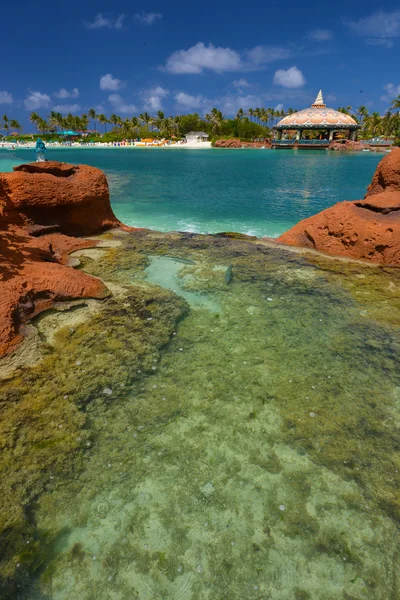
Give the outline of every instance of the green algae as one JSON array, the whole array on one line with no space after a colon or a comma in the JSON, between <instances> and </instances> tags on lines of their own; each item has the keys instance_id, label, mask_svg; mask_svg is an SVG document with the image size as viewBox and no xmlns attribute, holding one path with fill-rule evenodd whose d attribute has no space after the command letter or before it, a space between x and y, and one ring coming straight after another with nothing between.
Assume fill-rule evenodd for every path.
<instances>
[{"instance_id":1,"label":"green algae","mask_svg":"<svg viewBox=\"0 0 400 600\"><path fill-rule=\"evenodd\" d=\"M37 417L44 411L71 411L71 452L61 443L54 485L37 485L34 508L30 503L32 536L42 540L43 557L32 570L40 579L41 593L56 599L122 598L220 599L356 598L386 600L400 596L397 571L399 499L398 447L400 334L398 329L397 272L299 255L241 240L181 234L161 236L153 232L139 232L123 239L121 247L110 250L101 261L85 260L84 268L114 284L126 286L124 295L104 301L104 309L84 325L60 331L41 366L7 383L16 415L26 395L26 406L36 405L29 446L25 430L14 429L14 437L27 451L39 452L43 471L54 469L52 440L61 439ZM182 259L181 285L212 298L221 307L217 314L199 306L188 310L183 299L146 281L146 268L154 255ZM232 266L229 285L213 267L220 265ZM13 487L24 490L24 481L16 479ZM33 468L25 455L22 470ZM52 422L61 423L61 413L56 412Z\"/></svg>"},{"instance_id":2,"label":"green algae","mask_svg":"<svg viewBox=\"0 0 400 600\"><path fill-rule=\"evenodd\" d=\"M129 387L140 375L150 370L161 347L167 343L177 321L185 311L184 302L161 289L148 290L131 286L125 288L123 296L106 301L99 314L75 328L65 328L56 334L54 347L37 367L23 371L19 376L3 383L0 401L0 443L2 451L0 459L2 507L0 518L0 538L2 542L0 577L10 577L18 564L27 566L29 571L35 573L47 558L40 548L40 541L34 538L40 536L30 518L29 506L45 489L54 491L66 472L81 470L85 454L91 447L89 417L86 408L88 403L105 404L109 399L117 402L124 389ZM127 373L128 364L131 371Z\"/></svg>"}]
</instances>

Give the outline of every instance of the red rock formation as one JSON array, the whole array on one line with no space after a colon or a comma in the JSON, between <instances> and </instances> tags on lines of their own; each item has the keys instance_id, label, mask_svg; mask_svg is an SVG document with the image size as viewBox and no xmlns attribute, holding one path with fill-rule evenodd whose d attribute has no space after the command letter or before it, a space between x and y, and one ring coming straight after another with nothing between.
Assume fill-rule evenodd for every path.
<instances>
[{"instance_id":1,"label":"red rock formation","mask_svg":"<svg viewBox=\"0 0 400 600\"><path fill-rule=\"evenodd\" d=\"M98 279L66 266L69 253L76 249L93 246L94 242L64 235L85 235L97 233L109 228L121 225L114 215L110 206L107 180L100 170L87 166L74 166L56 162L25 164L15 168L13 173L0 173L0 356L11 350L22 338L23 323L35 315L51 306L53 302L81 297L90 298L103 298L109 293L103 283Z\"/></svg>"},{"instance_id":2,"label":"red rock formation","mask_svg":"<svg viewBox=\"0 0 400 600\"><path fill-rule=\"evenodd\" d=\"M329 150L338 151L361 151L365 149L369 149L369 146L362 143L358 141L344 139L342 140L336 140L331 142L329 146Z\"/></svg>"},{"instance_id":3,"label":"red rock formation","mask_svg":"<svg viewBox=\"0 0 400 600\"><path fill-rule=\"evenodd\" d=\"M9 213L15 212L26 217L31 222L37 225L57 227L58 231L71 235L88 235L120 224L111 210L107 180L103 172L96 168L84 165L76 166L56 162L34 163L15 167L13 173L0 173L0 202L5 203Z\"/></svg>"},{"instance_id":4,"label":"red rock formation","mask_svg":"<svg viewBox=\"0 0 400 600\"><path fill-rule=\"evenodd\" d=\"M376 170L371 183L369 186L365 197L383 192L391 191L400 192L400 148L393 148L391 152L385 156L379 164Z\"/></svg>"},{"instance_id":5,"label":"red rock formation","mask_svg":"<svg viewBox=\"0 0 400 600\"><path fill-rule=\"evenodd\" d=\"M365 200L341 202L309 218L302 221L278 238L278 243L311 248L333 255L367 260L377 263L400 267L400 149L394 149L379 164L367 193Z\"/></svg>"},{"instance_id":6,"label":"red rock formation","mask_svg":"<svg viewBox=\"0 0 400 600\"><path fill-rule=\"evenodd\" d=\"M266 147L271 148L271 141L267 140L264 142L243 142L238 139L228 139L226 140L218 140L214 143L216 148L259 148Z\"/></svg>"}]
</instances>

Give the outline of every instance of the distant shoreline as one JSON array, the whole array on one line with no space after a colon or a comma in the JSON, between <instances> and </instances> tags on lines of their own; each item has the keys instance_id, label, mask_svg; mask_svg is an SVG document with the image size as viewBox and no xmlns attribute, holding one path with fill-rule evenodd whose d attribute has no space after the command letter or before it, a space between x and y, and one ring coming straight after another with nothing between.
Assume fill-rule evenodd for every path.
<instances>
[{"instance_id":1,"label":"distant shoreline","mask_svg":"<svg viewBox=\"0 0 400 600\"><path fill-rule=\"evenodd\" d=\"M123 144L119 143L105 144L76 144L66 145L46 143L46 148L50 150L91 149L118 149L122 148L137 149L177 149L181 150L190 149L190 150L207 149L212 148L211 142L197 142L199 143L187 144L189 143L183 144L147 145ZM25 144L21 145L9 143L0 144L0 149L17 150L35 150L35 144Z\"/></svg>"}]
</instances>

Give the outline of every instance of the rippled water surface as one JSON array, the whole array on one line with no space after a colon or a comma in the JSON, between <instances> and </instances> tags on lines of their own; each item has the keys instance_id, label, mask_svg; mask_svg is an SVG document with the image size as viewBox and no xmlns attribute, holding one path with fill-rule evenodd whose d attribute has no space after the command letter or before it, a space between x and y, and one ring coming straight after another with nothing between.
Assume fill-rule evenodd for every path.
<instances>
[{"instance_id":1,"label":"rippled water surface","mask_svg":"<svg viewBox=\"0 0 400 600\"><path fill-rule=\"evenodd\" d=\"M7 543L1 558L1 584L5 599L56 600L126 600L130 598L180 600L395 600L400 596L398 519L400 515L398 438L400 395L398 362L400 346L399 272L297 254L233 239L141 232L112 238L119 246L80 253L81 268L104 278L115 295L91 309L74 307L60 325L56 311L36 321L42 345L54 340L40 364L3 383L1 403L2 431L2 537Z\"/></svg>"},{"instance_id":2,"label":"rippled water surface","mask_svg":"<svg viewBox=\"0 0 400 600\"><path fill-rule=\"evenodd\" d=\"M262 150L185 150L117 148L99 149L50 149L47 154L48 159L94 165L106 171L110 182L112 206L117 215L124 223L166 231L174 230L203 232L237 231L259 236L278 236L299 221L316 213L341 200L354 200L362 198L382 155L371 153L345 154L322 151ZM22 161L33 160L33 150L18 150L15 155Z\"/></svg>"}]
</instances>

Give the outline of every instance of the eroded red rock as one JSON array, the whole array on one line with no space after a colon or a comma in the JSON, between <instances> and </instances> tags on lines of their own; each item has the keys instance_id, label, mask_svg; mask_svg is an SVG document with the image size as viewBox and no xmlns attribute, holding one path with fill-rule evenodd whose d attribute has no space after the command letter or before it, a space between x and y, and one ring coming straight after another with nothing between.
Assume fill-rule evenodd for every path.
<instances>
[{"instance_id":1,"label":"eroded red rock","mask_svg":"<svg viewBox=\"0 0 400 600\"><path fill-rule=\"evenodd\" d=\"M336 140L331 142L329 146L329 150L338 151L354 151L358 152L368 148L369 150L369 146L362 143L358 141L344 139L342 140Z\"/></svg>"},{"instance_id":2,"label":"eroded red rock","mask_svg":"<svg viewBox=\"0 0 400 600\"><path fill-rule=\"evenodd\" d=\"M114 226L117 227L121 225L113 213L110 205L108 184L104 173L96 168L84 165L75 166L54 162L34 163L20 166L15 168L13 173L0 173L0 202L4 202L11 217L13 212L17 212L36 225L57 226L60 232L72 235L89 235Z\"/></svg>"},{"instance_id":3,"label":"eroded red rock","mask_svg":"<svg viewBox=\"0 0 400 600\"><path fill-rule=\"evenodd\" d=\"M391 152L385 156L379 164L376 170L370 185L369 186L365 198L371 195L389 191L400 192L400 148L394 148Z\"/></svg>"},{"instance_id":4,"label":"eroded red rock","mask_svg":"<svg viewBox=\"0 0 400 600\"><path fill-rule=\"evenodd\" d=\"M51 307L53 302L78 298L103 298L109 293L102 281L66 265L69 253L77 249L94 246L95 242L71 236L95 234L110 228L122 226L111 210L107 180L103 172L95 168L83 165L75 166L56 162L24 164L15 168L13 173L0 173L0 356L11 350L22 338L22 326L26 321L40 312Z\"/></svg>"},{"instance_id":5,"label":"eroded red rock","mask_svg":"<svg viewBox=\"0 0 400 600\"><path fill-rule=\"evenodd\" d=\"M341 202L309 218L302 221L278 238L278 242L289 245L310 248L333 255L366 260L376 263L400 267L400 149L396 148L380 162L368 190L365 200Z\"/></svg>"},{"instance_id":6,"label":"eroded red rock","mask_svg":"<svg viewBox=\"0 0 400 600\"><path fill-rule=\"evenodd\" d=\"M216 148L262 148L271 147L271 141L267 140L263 142L244 142L238 139L229 139L225 140L218 140L214 143Z\"/></svg>"}]
</instances>

